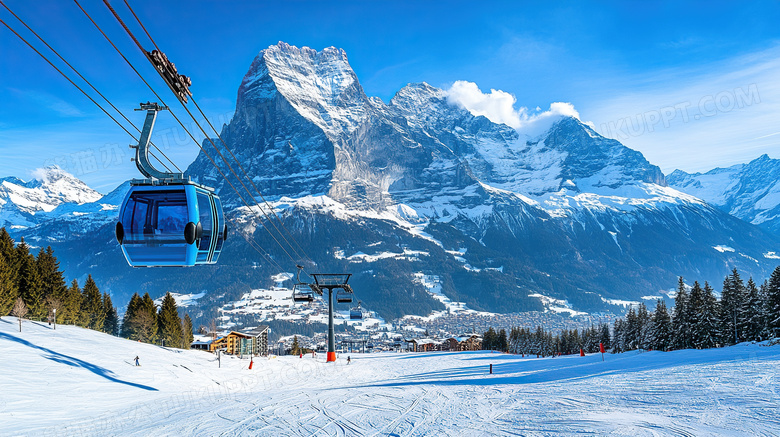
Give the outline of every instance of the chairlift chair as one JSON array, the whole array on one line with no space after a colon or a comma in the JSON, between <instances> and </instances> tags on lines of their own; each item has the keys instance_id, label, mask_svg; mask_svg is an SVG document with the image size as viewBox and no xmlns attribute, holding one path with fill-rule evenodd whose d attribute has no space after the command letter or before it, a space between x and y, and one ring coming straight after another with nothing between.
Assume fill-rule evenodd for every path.
<instances>
[{"instance_id":1,"label":"chairlift chair","mask_svg":"<svg viewBox=\"0 0 780 437\"><path fill-rule=\"evenodd\" d=\"M338 303L352 303L353 301L352 294L345 291L338 291L336 295L336 299Z\"/></svg>"},{"instance_id":2,"label":"chairlift chair","mask_svg":"<svg viewBox=\"0 0 780 437\"><path fill-rule=\"evenodd\" d=\"M293 293L292 297L294 302L302 302L309 303L314 301L314 293L308 284L303 283L299 283L293 285Z\"/></svg>"},{"instance_id":3,"label":"chairlift chair","mask_svg":"<svg viewBox=\"0 0 780 437\"><path fill-rule=\"evenodd\" d=\"M300 279L300 274L303 269L302 265L296 265L298 271L296 277L296 282L293 287L293 293L292 297L294 302L304 302L309 303L314 301L315 293L321 295L322 291L314 284L303 283Z\"/></svg>"}]
</instances>

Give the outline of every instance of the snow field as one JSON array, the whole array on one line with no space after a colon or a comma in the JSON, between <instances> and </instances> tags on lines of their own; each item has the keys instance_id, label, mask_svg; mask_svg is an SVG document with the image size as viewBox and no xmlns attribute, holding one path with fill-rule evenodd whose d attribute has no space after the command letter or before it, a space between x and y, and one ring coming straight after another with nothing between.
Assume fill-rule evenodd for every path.
<instances>
[{"instance_id":1,"label":"snow field","mask_svg":"<svg viewBox=\"0 0 780 437\"><path fill-rule=\"evenodd\" d=\"M324 356L260 358L249 371L249 360L225 357L219 369L213 355L198 351L180 351L134 342L71 326L59 326L55 332L42 323L24 322L21 334L14 318L0 318L0 375L0 434L5 435L337 435L469 436L480 435L780 435L779 348L750 343L722 349L635 353L584 357L528 358L496 353L414 353L351 354L353 364L347 365L343 354L337 363L324 364ZM142 367L132 366L134 356L139 355ZM495 374L487 374L491 363Z\"/></svg>"}]
</instances>

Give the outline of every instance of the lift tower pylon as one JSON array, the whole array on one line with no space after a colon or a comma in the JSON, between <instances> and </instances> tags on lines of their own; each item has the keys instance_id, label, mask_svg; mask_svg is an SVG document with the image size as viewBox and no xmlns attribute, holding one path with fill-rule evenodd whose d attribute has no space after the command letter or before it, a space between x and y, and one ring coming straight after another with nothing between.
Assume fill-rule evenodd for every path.
<instances>
[{"instance_id":1,"label":"lift tower pylon","mask_svg":"<svg viewBox=\"0 0 780 437\"><path fill-rule=\"evenodd\" d=\"M321 294L323 290L327 290L328 294L328 314L329 318L328 331L328 339L327 362L336 362L335 343L335 338L333 312L334 298L333 300L334 291L339 290L344 290L344 292L352 294L353 290L347 283L352 274L316 273L311 274L315 281L312 285L319 289Z\"/></svg>"}]
</instances>

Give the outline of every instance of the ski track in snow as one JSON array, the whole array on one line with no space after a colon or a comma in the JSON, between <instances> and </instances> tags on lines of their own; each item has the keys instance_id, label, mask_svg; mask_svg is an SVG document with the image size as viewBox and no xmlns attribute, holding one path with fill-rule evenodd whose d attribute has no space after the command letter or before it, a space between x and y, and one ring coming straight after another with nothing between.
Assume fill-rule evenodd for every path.
<instances>
[{"instance_id":1,"label":"ski track in snow","mask_svg":"<svg viewBox=\"0 0 780 437\"><path fill-rule=\"evenodd\" d=\"M20 334L15 318L0 319L0 347L5 352L0 364L0 435L197 435L230 436L238 435L355 436L604 435L646 436L665 435L780 435L779 392L780 348L751 344L713 350L607 354L603 363L599 354L551 358L532 358L483 352L351 354L353 364L347 365L343 354L337 363L324 364L324 356L258 358L248 371L249 360L225 357L219 369L213 355L204 352L174 350L125 340L70 326L59 326L55 332L45 324L26 321ZM134 355L139 355L142 367L132 366ZM494 375L488 375L488 364L494 365Z\"/></svg>"}]
</instances>

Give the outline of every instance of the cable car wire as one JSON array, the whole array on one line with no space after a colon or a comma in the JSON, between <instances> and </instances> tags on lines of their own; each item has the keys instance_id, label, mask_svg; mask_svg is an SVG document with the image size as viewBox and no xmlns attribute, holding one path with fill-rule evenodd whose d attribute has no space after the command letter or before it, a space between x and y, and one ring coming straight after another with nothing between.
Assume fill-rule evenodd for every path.
<instances>
[{"instance_id":1,"label":"cable car wire","mask_svg":"<svg viewBox=\"0 0 780 437\"><path fill-rule=\"evenodd\" d=\"M277 219L282 228L293 241L298 249L303 253L305 258L314 263L312 259L298 243L279 217L275 214L273 206L267 201L258 188L253 179L249 177L243 166L229 147L198 104L194 96L191 96L192 101L201 115L215 134L236 163L244 176L250 183L258 195ZM123 0L126 6L157 50L162 53L161 50L127 0ZM114 14L142 51L145 51L138 41L110 6L107 0L104 1ZM290 244L288 240L276 226L268 214L261 207L260 209L274 228L287 243ZM301 255L296 250L296 255Z\"/></svg>"},{"instance_id":2,"label":"cable car wire","mask_svg":"<svg viewBox=\"0 0 780 437\"><path fill-rule=\"evenodd\" d=\"M132 8L127 1L128 0L124 0L124 2L127 7L135 18L136 20L144 31L149 39L155 47L159 52L163 52L162 51L151 36L145 27L141 22L138 16L137 16Z\"/></svg>"},{"instance_id":3,"label":"cable car wire","mask_svg":"<svg viewBox=\"0 0 780 437\"><path fill-rule=\"evenodd\" d=\"M42 58L57 71L75 87L80 91L117 124L121 128L136 141L139 141L126 128L81 88L63 72L58 68L44 55L33 46L7 23L0 18L0 22L4 25L20 39L38 54ZM263 251L261 246L256 242L246 237L243 233L239 232L251 247L277 267L281 271L285 271L276 261ZM230 221L237 226L236 220L229 217L225 217ZM155 156L156 159L164 166L166 165ZM166 169L171 170L166 167Z\"/></svg>"},{"instance_id":4,"label":"cable car wire","mask_svg":"<svg viewBox=\"0 0 780 437\"><path fill-rule=\"evenodd\" d=\"M42 58L75 87L99 108L104 113L130 136L135 141L139 140L123 125L104 108L79 86L69 77L57 67L44 55L29 42L17 32L7 23L0 18L0 22L4 25ZM167 166L156 156L153 153L152 156L156 158L167 170Z\"/></svg>"},{"instance_id":5,"label":"cable car wire","mask_svg":"<svg viewBox=\"0 0 780 437\"><path fill-rule=\"evenodd\" d=\"M182 107L188 114L192 118L196 125L201 131L206 139L211 143L217 153L222 159L230 171L236 179L242 186L248 195L254 199L250 191L246 185L238 175L230 164L226 157L222 154L212 139L191 112L179 98L179 101ZM128 34L139 49L145 54L146 52L143 47L121 18L113 7L109 4L107 0L104 0L104 4L106 5ZM287 244L298 257L302 259L304 258L293 246L284 236L278 229L270 217L256 200L254 203L263 214L271 225L272 225L279 235ZM83 8L79 5L82 10L90 19L93 23L109 41L125 60L141 78L152 91L162 102L162 98L156 93L148 83L132 65L130 62L113 43L110 39L99 27L92 19ZM296 261L285 248L262 221L261 219L260 223L288 256L294 262ZM219 172L222 176L231 186L236 192L248 208L254 213L253 209L233 185L221 171ZM216 133L216 130L205 115L197 104L196 105L201 113L214 130ZM238 161L226 145L225 146L226 148L231 154L239 165L241 164ZM219 171L218 167L214 160L209 157L212 163L217 169ZM204 153L206 153L204 149L199 145L198 145ZM308 255L304 256L313 262L309 256ZM180 123L186 132L186 129L180 121ZM269 206L273 212L273 209L269 203L268 207ZM139 23L143 28L143 26L139 19ZM251 179L246 176L252 183ZM262 196L258 190L258 194ZM171 113L176 118L175 114ZM73 0L77 2L77 5L79 1ZM192 141L195 141L194 137ZM244 172L245 176L246 174L245 170ZM220 135L217 133L218 137ZM190 134L191 138L193 136Z\"/></svg>"},{"instance_id":6,"label":"cable car wire","mask_svg":"<svg viewBox=\"0 0 780 437\"><path fill-rule=\"evenodd\" d=\"M249 210L259 218L254 211L235 186L230 181L212 158L198 142L193 135L176 115L169 109L170 113L183 129L200 149L216 169L225 182L233 189L244 204ZM80 4L77 0L73 0L87 17L118 53L165 107L167 106L162 98L153 88L120 50ZM262 222L260 218L260 223L290 259L294 262L296 261ZM205 134L205 132L193 116L189 110L185 107L188 113ZM144 49L131 33L131 36L142 51ZM112 10L114 9L107 5Z\"/></svg>"},{"instance_id":7,"label":"cable car wire","mask_svg":"<svg viewBox=\"0 0 780 437\"><path fill-rule=\"evenodd\" d=\"M248 195L249 194L252 198L250 191L222 153L208 134L191 112L185 105L179 97L178 99L182 107L193 120L204 136L212 145L217 153L222 159L230 171L236 179L242 186ZM104 3L109 9L125 30L143 53L146 54L146 51L118 14L108 1L104 0ZM295 253L299 258L303 258L278 230L268 215L255 200L255 205L257 205L259 210L263 213L270 223ZM295 260L278 240L261 221L262 225L291 259L291 261L295 262ZM253 213L252 209L238 192L238 189L236 191L250 210ZM162 101L158 94L152 90L158 98ZM212 159L212 162L216 168L217 165ZM145 83L151 88L148 83L144 80ZM223 174L223 178L227 181L227 179ZM133 69L138 73L137 70Z\"/></svg>"},{"instance_id":8,"label":"cable car wire","mask_svg":"<svg viewBox=\"0 0 780 437\"><path fill-rule=\"evenodd\" d=\"M40 56L44 60L94 104L135 141L139 140L121 123L79 86L69 77L44 55L7 23L0 18L0 22L4 25L17 37ZM21 23L53 52L67 65L99 95L131 125L137 130L139 129L119 110L93 85L38 34L6 5L1 0L0 3L4 7ZM263 251L261 246L256 242L246 237L243 233L239 232L242 236L252 248L267 259L281 271L285 270L276 261ZM170 172L170 170L163 161L151 152L150 153L153 157ZM155 146L158 151L166 157L177 170L181 171L164 153ZM237 224L233 218L225 217L233 223Z\"/></svg>"},{"instance_id":9,"label":"cable car wire","mask_svg":"<svg viewBox=\"0 0 780 437\"><path fill-rule=\"evenodd\" d=\"M1 0L0 4L33 34L69 67L102 98L137 131L141 132L135 124L106 97L88 80L74 67L50 45L23 20L15 13ZM180 168L158 147L152 142L150 142L155 149L166 158L169 163L180 172L182 172ZM170 168L156 156L152 152L152 156L156 159L170 172ZM135 137L132 138L137 141Z\"/></svg>"}]
</instances>

